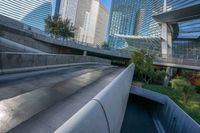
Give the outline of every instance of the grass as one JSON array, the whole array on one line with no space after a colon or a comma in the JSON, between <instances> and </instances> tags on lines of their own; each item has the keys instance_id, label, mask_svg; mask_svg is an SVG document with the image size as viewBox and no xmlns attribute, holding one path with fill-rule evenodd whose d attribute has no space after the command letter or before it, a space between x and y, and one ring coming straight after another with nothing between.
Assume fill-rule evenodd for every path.
<instances>
[{"instance_id":1,"label":"grass","mask_svg":"<svg viewBox=\"0 0 200 133\"><path fill-rule=\"evenodd\" d=\"M200 124L200 94L199 94L195 92L193 92L187 104L184 103L183 100L181 93L181 92L176 91L170 87L166 87L168 88L162 86L162 85L145 84L143 84L142 87L146 89L154 91L159 93L164 94L168 96L178 104L176 105L178 105L191 117L198 123Z\"/></svg>"}]
</instances>

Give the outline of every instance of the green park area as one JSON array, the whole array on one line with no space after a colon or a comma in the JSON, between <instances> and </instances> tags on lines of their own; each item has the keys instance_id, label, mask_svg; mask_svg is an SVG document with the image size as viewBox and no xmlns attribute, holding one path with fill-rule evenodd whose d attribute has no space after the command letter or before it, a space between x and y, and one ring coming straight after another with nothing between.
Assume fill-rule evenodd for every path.
<instances>
[{"instance_id":1,"label":"green park area","mask_svg":"<svg viewBox=\"0 0 200 133\"><path fill-rule=\"evenodd\" d=\"M166 68L162 67L153 66L153 61L154 55L150 55L145 52L146 51L140 50L142 51L136 52L132 55L131 63L132 61L135 65L136 69L135 73L134 80L135 81L140 84L141 87L146 89L160 93L168 96L191 117L197 122L200 124L200 87L196 86L191 83L191 79L192 77L190 73L192 71L182 70L180 74L180 72L175 73L173 77L171 77L167 86L166 85L165 80L167 75L166 72Z\"/></svg>"}]
</instances>

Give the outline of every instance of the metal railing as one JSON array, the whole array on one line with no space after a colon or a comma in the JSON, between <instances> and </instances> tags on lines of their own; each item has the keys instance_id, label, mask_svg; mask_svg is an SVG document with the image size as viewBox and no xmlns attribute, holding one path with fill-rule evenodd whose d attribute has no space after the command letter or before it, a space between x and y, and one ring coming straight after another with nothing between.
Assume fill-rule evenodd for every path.
<instances>
[{"instance_id":1,"label":"metal railing","mask_svg":"<svg viewBox=\"0 0 200 133\"><path fill-rule=\"evenodd\" d=\"M161 63L161 64L164 63L176 64L181 65L196 66L200 66L200 59L198 55L188 55L190 56L186 55L174 54L170 55L168 54L166 55L160 55L156 57L154 57L154 62Z\"/></svg>"}]
</instances>

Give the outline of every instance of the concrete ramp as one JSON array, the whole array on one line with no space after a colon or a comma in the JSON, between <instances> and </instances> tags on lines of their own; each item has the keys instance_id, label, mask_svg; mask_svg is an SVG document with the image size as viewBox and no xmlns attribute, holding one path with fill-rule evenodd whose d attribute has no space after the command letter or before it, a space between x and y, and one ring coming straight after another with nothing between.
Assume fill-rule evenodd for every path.
<instances>
[{"instance_id":1,"label":"concrete ramp","mask_svg":"<svg viewBox=\"0 0 200 133\"><path fill-rule=\"evenodd\" d=\"M59 128L54 132L57 133L120 133L120 131L125 111L129 93L132 81L132 79L134 71L134 65L132 64L127 68L118 76L105 88L84 107Z\"/></svg>"}]
</instances>

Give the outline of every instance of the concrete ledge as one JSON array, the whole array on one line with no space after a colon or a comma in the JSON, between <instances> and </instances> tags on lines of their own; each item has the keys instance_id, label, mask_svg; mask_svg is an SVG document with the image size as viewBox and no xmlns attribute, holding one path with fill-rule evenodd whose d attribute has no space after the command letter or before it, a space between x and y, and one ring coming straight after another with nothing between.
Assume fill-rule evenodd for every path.
<instances>
[{"instance_id":1,"label":"concrete ledge","mask_svg":"<svg viewBox=\"0 0 200 133\"><path fill-rule=\"evenodd\" d=\"M150 106L149 111L150 111L152 116L153 116L153 119L158 131L163 133L167 132L165 133L199 133L200 131L200 125L195 121L187 114L172 100L167 96L155 92L140 88L133 88L131 91L132 94L151 100L160 104L157 104L147 105Z\"/></svg>"},{"instance_id":2,"label":"concrete ledge","mask_svg":"<svg viewBox=\"0 0 200 133\"><path fill-rule=\"evenodd\" d=\"M126 107L130 89L132 83L132 79L134 71L134 65L132 64L127 68L118 76L105 88L91 100L91 102L86 105L70 119L54 132L58 133L119 133L121 128L122 123Z\"/></svg>"},{"instance_id":3,"label":"concrete ledge","mask_svg":"<svg viewBox=\"0 0 200 133\"><path fill-rule=\"evenodd\" d=\"M87 63L92 64L103 64L110 65L111 63L111 61L95 57L84 56L74 55L63 55L49 54L45 54L27 53L0 53L0 74L10 73L19 72L23 72L35 70L47 69L51 68L64 67L70 65L78 64L78 65Z\"/></svg>"},{"instance_id":4,"label":"concrete ledge","mask_svg":"<svg viewBox=\"0 0 200 133\"><path fill-rule=\"evenodd\" d=\"M95 101L91 101L87 104L71 118L65 123L62 127L55 131L55 133L109 133L107 122L104 112L101 106Z\"/></svg>"},{"instance_id":5,"label":"concrete ledge","mask_svg":"<svg viewBox=\"0 0 200 133\"><path fill-rule=\"evenodd\" d=\"M68 64L54 65L41 66L35 67L28 67L20 68L6 69L0 70L0 74L4 74L17 73L23 72L36 71L47 69L59 68L64 67L71 66L86 65L97 65L102 63L92 62L88 62L86 63L72 63Z\"/></svg>"},{"instance_id":6,"label":"concrete ledge","mask_svg":"<svg viewBox=\"0 0 200 133\"><path fill-rule=\"evenodd\" d=\"M119 133L121 128L125 112L129 94L132 82L132 79L134 71L134 67L135 66L131 65L125 70L115 79L100 93L95 97L93 98L98 101L102 104L102 105L104 109L107 116L110 128L110 132L113 133Z\"/></svg>"},{"instance_id":7,"label":"concrete ledge","mask_svg":"<svg viewBox=\"0 0 200 133\"><path fill-rule=\"evenodd\" d=\"M135 95L143 97L151 100L161 104L165 104L166 100L166 98L167 96L161 94L156 92L152 93L152 91L144 89L137 87L134 86L131 90L130 92L131 94L135 94Z\"/></svg>"}]
</instances>

